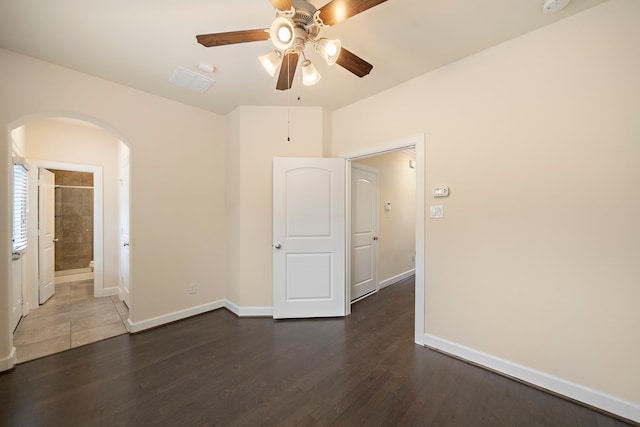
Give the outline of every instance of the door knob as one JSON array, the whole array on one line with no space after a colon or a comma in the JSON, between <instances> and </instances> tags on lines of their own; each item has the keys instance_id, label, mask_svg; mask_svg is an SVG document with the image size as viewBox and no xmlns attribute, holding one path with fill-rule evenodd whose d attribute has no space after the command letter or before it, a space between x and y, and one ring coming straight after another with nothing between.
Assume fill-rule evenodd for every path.
<instances>
[{"instance_id":1,"label":"door knob","mask_svg":"<svg viewBox=\"0 0 640 427\"><path fill-rule=\"evenodd\" d=\"M128 247L129 245L128 241L127 243L124 243L123 245L124 247Z\"/></svg>"},{"instance_id":2,"label":"door knob","mask_svg":"<svg viewBox=\"0 0 640 427\"><path fill-rule=\"evenodd\" d=\"M274 245L275 249L281 249L281 245L279 243Z\"/></svg>"},{"instance_id":3,"label":"door knob","mask_svg":"<svg viewBox=\"0 0 640 427\"><path fill-rule=\"evenodd\" d=\"M378 239L378 236L374 236L373 239L375 241L379 240Z\"/></svg>"},{"instance_id":4,"label":"door knob","mask_svg":"<svg viewBox=\"0 0 640 427\"><path fill-rule=\"evenodd\" d=\"M56 242L60 241L59 240L58 238L55 238L51 241Z\"/></svg>"}]
</instances>

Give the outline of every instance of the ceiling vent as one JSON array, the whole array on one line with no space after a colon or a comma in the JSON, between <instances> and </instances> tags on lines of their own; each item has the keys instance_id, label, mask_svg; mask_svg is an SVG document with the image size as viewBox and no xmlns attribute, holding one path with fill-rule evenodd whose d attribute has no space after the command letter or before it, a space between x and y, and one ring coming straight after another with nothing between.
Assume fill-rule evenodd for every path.
<instances>
[{"instance_id":1,"label":"ceiling vent","mask_svg":"<svg viewBox=\"0 0 640 427\"><path fill-rule=\"evenodd\" d=\"M189 70L181 67L177 67L168 81L173 84L190 90L202 94L208 90L215 81L211 79Z\"/></svg>"}]
</instances>

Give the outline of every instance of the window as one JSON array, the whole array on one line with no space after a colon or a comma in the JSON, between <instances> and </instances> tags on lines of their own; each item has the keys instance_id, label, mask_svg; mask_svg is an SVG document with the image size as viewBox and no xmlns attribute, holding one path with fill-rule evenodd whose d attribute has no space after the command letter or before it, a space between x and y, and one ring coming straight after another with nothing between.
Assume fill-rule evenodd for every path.
<instances>
[{"instance_id":1,"label":"window","mask_svg":"<svg viewBox=\"0 0 640 427\"><path fill-rule=\"evenodd\" d=\"M13 168L13 234L12 238L13 246L13 252L20 252L27 248L27 218L28 170L29 166L23 157L13 157Z\"/></svg>"}]
</instances>

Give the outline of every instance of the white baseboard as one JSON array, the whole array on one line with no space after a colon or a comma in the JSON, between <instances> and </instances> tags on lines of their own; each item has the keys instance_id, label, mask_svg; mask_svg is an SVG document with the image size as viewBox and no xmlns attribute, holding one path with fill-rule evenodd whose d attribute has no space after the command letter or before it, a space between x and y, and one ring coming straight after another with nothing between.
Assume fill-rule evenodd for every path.
<instances>
[{"instance_id":1,"label":"white baseboard","mask_svg":"<svg viewBox=\"0 0 640 427\"><path fill-rule=\"evenodd\" d=\"M210 311L225 307L225 300L220 300L187 309L174 312L138 322L131 322L131 318L127 319L127 328L131 334L172 322L190 317Z\"/></svg>"},{"instance_id":2,"label":"white baseboard","mask_svg":"<svg viewBox=\"0 0 640 427\"><path fill-rule=\"evenodd\" d=\"M54 277L54 283L57 284L70 283L68 282L79 281L90 280L94 279L94 272L88 272L86 273L82 273L62 276L58 276Z\"/></svg>"},{"instance_id":3,"label":"white baseboard","mask_svg":"<svg viewBox=\"0 0 640 427\"><path fill-rule=\"evenodd\" d=\"M119 295L119 288L117 287L111 287L107 288L103 288L101 291L94 295L96 297L105 297L115 295Z\"/></svg>"},{"instance_id":4,"label":"white baseboard","mask_svg":"<svg viewBox=\"0 0 640 427\"><path fill-rule=\"evenodd\" d=\"M463 346L425 333L424 340L424 345L452 355L517 379L586 404L605 411L636 422L640 422L640 404L622 399L554 376L540 371Z\"/></svg>"},{"instance_id":5,"label":"white baseboard","mask_svg":"<svg viewBox=\"0 0 640 427\"><path fill-rule=\"evenodd\" d=\"M126 327L130 333L134 333L176 321L221 308L225 308L240 317L272 317L273 313L272 307L240 307L230 301L225 299L175 312L138 322L132 322L127 318Z\"/></svg>"},{"instance_id":6,"label":"white baseboard","mask_svg":"<svg viewBox=\"0 0 640 427\"><path fill-rule=\"evenodd\" d=\"M16 358L16 349L13 345L10 352L8 356L4 358L0 358L0 372L8 371L9 370L13 368L16 364L17 359Z\"/></svg>"},{"instance_id":7,"label":"white baseboard","mask_svg":"<svg viewBox=\"0 0 640 427\"><path fill-rule=\"evenodd\" d=\"M386 279L379 282L379 289L392 285L400 281L410 277L415 274L415 268L405 272Z\"/></svg>"},{"instance_id":8,"label":"white baseboard","mask_svg":"<svg viewBox=\"0 0 640 427\"><path fill-rule=\"evenodd\" d=\"M273 317L273 311L272 307L240 307L228 300L225 300L225 308L233 313L239 317Z\"/></svg>"}]
</instances>

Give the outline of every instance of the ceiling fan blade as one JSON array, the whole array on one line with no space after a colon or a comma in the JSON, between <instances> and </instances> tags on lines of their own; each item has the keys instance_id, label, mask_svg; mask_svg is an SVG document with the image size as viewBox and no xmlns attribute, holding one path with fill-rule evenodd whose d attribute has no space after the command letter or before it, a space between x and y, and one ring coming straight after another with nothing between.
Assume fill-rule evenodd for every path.
<instances>
[{"instance_id":1,"label":"ceiling fan blade","mask_svg":"<svg viewBox=\"0 0 640 427\"><path fill-rule=\"evenodd\" d=\"M268 29L257 29L255 30L248 30L227 32L202 35L198 35L196 36L198 43L206 47L212 47L240 43L269 40L269 33Z\"/></svg>"},{"instance_id":2,"label":"ceiling fan blade","mask_svg":"<svg viewBox=\"0 0 640 427\"><path fill-rule=\"evenodd\" d=\"M299 55L298 53L292 52L286 55L282 62L278 79L276 89L281 90L287 90L291 88L293 81L298 61Z\"/></svg>"},{"instance_id":3,"label":"ceiling fan blade","mask_svg":"<svg viewBox=\"0 0 640 427\"><path fill-rule=\"evenodd\" d=\"M342 47L336 63L351 72L357 76L361 78L369 74L373 67L374 66L351 52Z\"/></svg>"},{"instance_id":4,"label":"ceiling fan blade","mask_svg":"<svg viewBox=\"0 0 640 427\"><path fill-rule=\"evenodd\" d=\"M360 13L386 1L387 0L333 0L320 8L320 17L325 25L331 26L341 22L352 16Z\"/></svg>"},{"instance_id":5,"label":"ceiling fan blade","mask_svg":"<svg viewBox=\"0 0 640 427\"><path fill-rule=\"evenodd\" d=\"M270 2L274 8L283 11L291 10L292 4L290 0L270 0Z\"/></svg>"}]
</instances>

